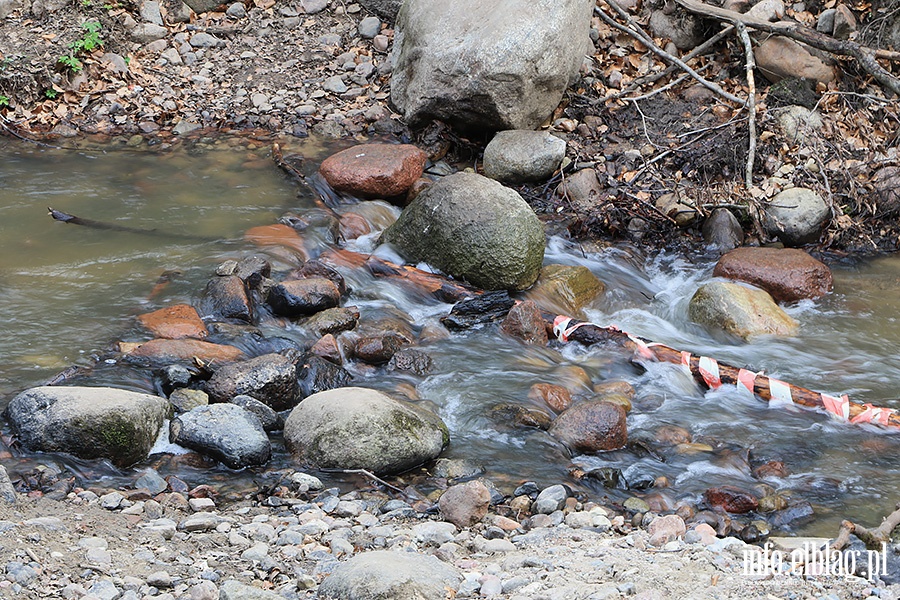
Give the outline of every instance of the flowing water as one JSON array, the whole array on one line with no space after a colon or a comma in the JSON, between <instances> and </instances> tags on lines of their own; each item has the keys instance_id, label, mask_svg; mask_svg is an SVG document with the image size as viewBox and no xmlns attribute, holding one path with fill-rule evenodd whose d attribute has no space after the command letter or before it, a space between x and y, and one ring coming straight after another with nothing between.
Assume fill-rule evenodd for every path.
<instances>
[{"instance_id":1,"label":"flowing water","mask_svg":"<svg viewBox=\"0 0 900 600\"><path fill-rule=\"evenodd\" d=\"M900 437L871 426L846 426L814 412L772 407L729 388L705 393L676 366L655 364L640 369L614 348L526 347L498 333L496 327L486 327L422 346L434 358L435 370L425 379L356 368L356 384L390 390L409 383L436 408L451 430L452 442L446 456L477 461L506 492L528 478L543 485L566 482L593 495L621 502L634 493L664 502L695 501L712 485L730 484L752 489L762 483L751 476L751 466L770 460L783 460L791 475L764 481L782 495L813 504L816 520L791 528L795 533L833 535L843 517L874 525L894 507L900 482ZM100 357L92 383L152 392L152 383L145 372L118 368L109 350L115 341L147 339L134 323L134 315L195 298L220 261L265 252L241 240L246 228L273 223L289 211L315 223L306 233L312 255L322 250L330 236L311 197L274 167L263 144L236 140L193 145L189 152L57 151L0 139L0 315L0 410L20 390L43 382L71 364L89 367ZM607 293L587 315L592 321L738 366L747 366L801 386L895 407L900 371L893 352L900 335L900 258L882 258L854 268L835 266L835 292L817 302L802 302L787 309L802 325L798 337L759 339L747 345L713 335L687 320L687 303L697 286L710 279L714 258L661 253L647 257L627 247L588 254L561 239L550 239L545 262L585 265L607 284ZM651 453L635 448L603 455L571 457L543 431L514 428L490 412L497 404L510 403L546 410L527 398L531 384L571 382L573 366L583 368L593 381L624 378L638 390L628 422L632 440L646 440ZM440 318L450 307L360 272L344 271L354 292L347 304L359 306L364 319L399 319L415 330ZM638 491L604 488L597 480L573 480L568 474L573 465L585 470L614 466L631 483L665 475L671 487ZM82 485L100 477L123 476L107 465L25 453L7 463L13 474L53 460L80 475ZM47 217L47 206L87 218L156 231L160 235L141 235L62 224ZM686 452L660 446L653 440L663 424L686 428L698 444ZM380 203L362 203L353 209L382 226L397 211ZM155 462L161 471L203 484L210 471ZM387 249L374 249L371 234L353 243L355 249L389 254ZM269 252L276 273L292 266L284 256ZM269 469L284 467L290 460L279 448ZM325 150L311 142L297 151L320 157ZM293 338L297 331L268 329L267 333ZM220 468L217 478L243 477Z\"/></svg>"}]
</instances>

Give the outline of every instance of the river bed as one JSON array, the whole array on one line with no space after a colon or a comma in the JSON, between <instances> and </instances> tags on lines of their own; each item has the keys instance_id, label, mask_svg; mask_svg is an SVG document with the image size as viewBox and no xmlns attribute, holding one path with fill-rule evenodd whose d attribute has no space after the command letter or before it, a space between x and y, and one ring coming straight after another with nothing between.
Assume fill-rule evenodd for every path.
<instances>
[{"instance_id":1,"label":"river bed","mask_svg":"<svg viewBox=\"0 0 900 600\"><path fill-rule=\"evenodd\" d=\"M900 484L900 437L871 426L844 425L815 412L774 408L729 388L705 393L675 365L633 366L625 355L609 348L527 347L501 334L495 326L458 334L423 348L434 358L435 370L423 379L371 370L355 370L356 384L390 391L409 383L436 408L451 430L452 442L445 456L473 460L506 492L525 479L544 485L565 482L594 496L620 502L632 495L662 494L668 501L695 500L711 485L757 486L749 467L770 460L783 461L791 474L764 482L783 494L812 504L817 518L789 528L790 533L833 536L844 517L872 525L894 509ZM315 220L317 210L309 191L292 182L268 157L269 144L244 140L207 140L178 151L62 151L0 139L0 314L5 315L0 347L0 411L17 392L43 382L69 366L114 365L109 353L116 340L144 340L133 316L167 305L195 300L219 262L265 252L242 240L244 230L273 223L287 211ZM711 278L714 257L647 254L626 246L589 254L564 239L550 238L544 262L585 265L607 285L607 292L587 316L598 325L614 324L631 333L738 366L745 366L814 390L850 394L852 400L896 407L900 370L892 350L900 338L900 258L882 258L854 267L834 265L835 292L816 302L805 301L786 309L802 325L796 338L767 338L744 344L721 338L687 321L687 302L698 286ZM490 408L505 402L541 409L527 397L532 383L558 383L568 365L582 367L594 380L626 379L638 390L628 422L630 438L652 441L659 426L678 425L715 451L640 453L631 450L590 457L571 457L542 430L515 428L492 417ZM348 271L353 294L346 304L359 306L364 318L383 318L397 312L411 316L414 328L438 320L451 306L418 296L384 280ZM573 465L588 469L606 466L620 469L628 481L665 476L671 487L639 491L605 488L598 482L572 480L568 472ZM81 461L25 453L6 465L13 473L56 459L84 480L133 476ZM47 217L47 206L84 217L131 227L157 230L158 235L138 235L62 224ZM138 370L98 368L92 383L152 392L151 380ZM305 234L312 254L322 250L329 232L313 227ZM293 149L309 157L309 169L327 150L312 140ZM396 209L371 203L356 209L382 222ZM172 470L174 474L202 484L208 472ZM284 256L268 253L275 273L292 267ZM354 250L375 251L373 235L352 243ZM278 448L268 470L283 468L290 459ZM217 469L216 478L246 481L245 475ZM265 332L292 337L291 329Z\"/></svg>"}]
</instances>

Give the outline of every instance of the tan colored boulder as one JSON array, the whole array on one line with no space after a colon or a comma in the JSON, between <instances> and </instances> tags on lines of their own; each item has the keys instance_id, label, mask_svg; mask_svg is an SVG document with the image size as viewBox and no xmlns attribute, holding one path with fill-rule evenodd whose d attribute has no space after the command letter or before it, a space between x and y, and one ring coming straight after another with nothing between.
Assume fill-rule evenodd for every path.
<instances>
[{"instance_id":1,"label":"tan colored boulder","mask_svg":"<svg viewBox=\"0 0 900 600\"><path fill-rule=\"evenodd\" d=\"M388 144L374 143L355 146L334 154L322 162L319 171L331 187L336 190L367 198L388 198L405 194L422 174L427 158L426 153L415 146L407 144Z\"/></svg>"},{"instance_id":2,"label":"tan colored boulder","mask_svg":"<svg viewBox=\"0 0 900 600\"><path fill-rule=\"evenodd\" d=\"M536 303L541 309L569 316L578 317L583 316L582 310L603 293L605 286L589 269L583 266L573 266L553 264L542 268L537 283L527 292L526 297Z\"/></svg>"},{"instance_id":3,"label":"tan colored boulder","mask_svg":"<svg viewBox=\"0 0 900 600\"><path fill-rule=\"evenodd\" d=\"M791 39L781 36L769 36L755 50L755 56L758 67L768 80L774 83L789 78L809 78L824 83L832 82L836 76L834 68L817 56L811 53L807 47Z\"/></svg>"},{"instance_id":4,"label":"tan colored boulder","mask_svg":"<svg viewBox=\"0 0 900 600\"><path fill-rule=\"evenodd\" d=\"M759 335L796 335L799 326L797 322L783 311L766 291L734 283L715 281L702 286L692 297L689 307L689 316L692 321L721 330L746 340Z\"/></svg>"},{"instance_id":5,"label":"tan colored boulder","mask_svg":"<svg viewBox=\"0 0 900 600\"><path fill-rule=\"evenodd\" d=\"M235 361L246 357L240 349L229 345L217 344L191 339L183 339L175 340L158 338L138 345L126 352L127 356L135 358L145 358L155 362L193 361L197 358L205 363L215 362L220 364Z\"/></svg>"},{"instance_id":6,"label":"tan colored boulder","mask_svg":"<svg viewBox=\"0 0 900 600\"><path fill-rule=\"evenodd\" d=\"M777 302L791 302L807 298L815 299L821 297L833 289L833 276L828 267L802 250L786 248L760 248L742 247L731 251L720 258L713 272L715 276L746 282L766 290Z\"/></svg>"},{"instance_id":7,"label":"tan colored boulder","mask_svg":"<svg viewBox=\"0 0 900 600\"><path fill-rule=\"evenodd\" d=\"M139 315L138 319L142 326L159 338L175 339L186 338L203 338L208 335L207 328L193 307L185 304L180 304L163 308L153 312Z\"/></svg>"},{"instance_id":8,"label":"tan colored boulder","mask_svg":"<svg viewBox=\"0 0 900 600\"><path fill-rule=\"evenodd\" d=\"M438 503L442 518L447 521L459 527L469 527L480 522L487 514L491 498L490 490L483 482L476 480L455 485L447 489L441 496Z\"/></svg>"}]
</instances>

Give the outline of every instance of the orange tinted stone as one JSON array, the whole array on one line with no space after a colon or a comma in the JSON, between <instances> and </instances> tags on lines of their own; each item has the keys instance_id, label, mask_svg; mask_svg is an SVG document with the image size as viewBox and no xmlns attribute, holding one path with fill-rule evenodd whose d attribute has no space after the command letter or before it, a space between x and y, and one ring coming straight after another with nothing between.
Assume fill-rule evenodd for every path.
<instances>
[{"instance_id":1,"label":"orange tinted stone","mask_svg":"<svg viewBox=\"0 0 900 600\"><path fill-rule=\"evenodd\" d=\"M404 194L422 174L427 158L426 154L415 146L407 144L388 144L374 143L355 146L339 152L322 161L319 172L333 189L365 197L388 198Z\"/></svg>"},{"instance_id":2,"label":"orange tinted stone","mask_svg":"<svg viewBox=\"0 0 900 600\"><path fill-rule=\"evenodd\" d=\"M271 225L259 226L247 230L244 235L245 239L259 246L275 246L288 249L305 261L307 257L307 253L302 238L297 231L288 225L280 224L273 224Z\"/></svg>"},{"instance_id":3,"label":"orange tinted stone","mask_svg":"<svg viewBox=\"0 0 900 600\"><path fill-rule=\"evenodd\" d=\"M193 307L185 304L179 304L137 316L140 323L153 334L160 338L174 339L189 338L201 338L206 337L208 333L205 325Z\"/></svg>"},{"instance_id":4,"label":"orange tinted stone","mask_svg":"<svg viewBox=\"0 0 900 600\"><path fill-rule=\"evenodd\" d=\"M245 357L244 353L238 348L228 345L215 344L193 339L183 339L177 340L157 338L144 343L126 354L131 357L146 358L159 361L188 361L196 358L206 363L215 362L219 363L236 361Z\"/></svg>"}]
</instances>

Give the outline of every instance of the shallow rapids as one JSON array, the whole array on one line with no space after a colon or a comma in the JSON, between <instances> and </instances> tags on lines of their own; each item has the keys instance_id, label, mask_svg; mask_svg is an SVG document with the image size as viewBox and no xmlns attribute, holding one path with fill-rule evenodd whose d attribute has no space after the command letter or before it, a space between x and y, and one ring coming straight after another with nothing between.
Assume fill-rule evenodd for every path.
<instances>
[{"instance_id":1,"label":"shallow rapids","mask_svg":"<svg viewBox=\"0 0 900 600\"><path fill-rule=\"evenodd\" d=\"M507 493L527 479L543 486L560 482L619 503L635 495L672 508L680 501L697 502L707 487L728 484L755 491L763 483L787 499L809 501L816 519L784 527L795 533L834 536L841 518L874 525L894 507L900 485L900 437L871 426L844 425L812 411L771 407L730 387L706 393L675 365L634 365L623 351L609 347L587 348L574 344L544 348L527 347L488 326L423 345L436 367L426 378L350 366L356 384L391 391L413 385L420 397L433 404L451 430L452 442L445 456L468 459L484 466L488 477ZM153 391L147 372L118 366L109 351L114 342L146 339L133 317L164 305L196 299L219 262L256 253L267 255L277 273L292 267L287 255L243 241L244 230L273 223L287 211L311 224L302 234L313 257L333 242L335 232L319 208L268 159L266 145L243 141L197 143L187 153L61 152L4 140L0 144L0 312L5 316L0 346L0 410L18 391L43 382L72 364L95 369L90 384ZM714 257L686 257L663 253L647 256L626 247L585 254L579 246L554 237L549 243L544 262L586 266L606 284L607 292L586 315L591 321L735 365L747 367L816 391L850 394L853 400L895 407L900 373L893 349L900 338L900 259L883 258L853 269L834 265L835 292L817 302L805 301L786 309L801 325L797 338L765 338L747 344L712 334L687 320L687 303L697 287L711 278ZM573 367L583 368L593 382L624 378L637 390L628 420L630 448L605 455L571 457L543 430L517 428L497 417L491 409L505 402L547 411L527 396L533 383L572 383ZM358 271L342 270L354 292L345 304L358 306L364 320L380 321L418 333L451 308L396 284ZM73 471L84 485L102 477L134 478L101 464L25 453L7 465L13 473L50 461ZM47 216L47 206L96 220L197 236L197 241L96 230L55 222ZM160 467L195 484L248 477L221 469L211 472L172 461ZM362 203L351 208L377 227L384 227L398 211L381 203ZM605 468L616 471L634 488L606 487L597 478L575 479L570 473ZM676 448L658 444L658 430L667 424L690 432L694 443ZM759 481L750 469L769 460L783 461L790 475ZM375 233L351 243L350 248L393 258L389 248L374 248ZM299 328L265 325L263 333L305 341ZM284 468L290 459L278 448L268 470ZM644 487L665 477L670 487ZM322 153L312 144L304 153Z\"/></svg>"}]
</instances>

